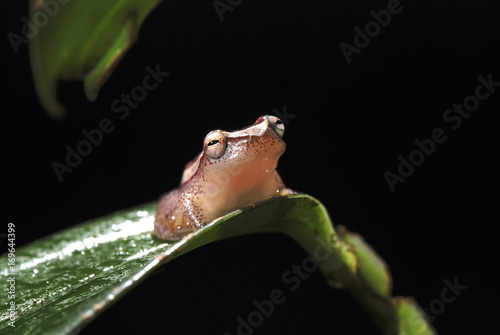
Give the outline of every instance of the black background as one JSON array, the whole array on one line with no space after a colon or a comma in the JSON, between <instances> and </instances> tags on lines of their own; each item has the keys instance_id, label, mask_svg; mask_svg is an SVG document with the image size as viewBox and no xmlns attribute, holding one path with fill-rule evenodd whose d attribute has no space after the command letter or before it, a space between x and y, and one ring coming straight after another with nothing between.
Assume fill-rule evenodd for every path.
<instances>
[{"instance_id":1,"label":"black background","mask_svg":"<svg viewBox=\"0 0 500 335\"><path fill-rule=\"evenodd\" d=\"M497 172L500 87L455 131L443 119L444 111L474 93L480 75L500 82L499 53L493 50L500 44L498 1L455 2L402 1L403 10L348 64L339 46L342 41L353 45L354 26L362 27L373 19L369 11L385 9L388 1L244 1L220 21L211 1L164 1L145 21L137 41L107 82L94 103L86 103L81 82L62 83L58 94L68 110L67 117L58 121L47 116L36 98L25 44L16 55L6 38L2 38L2 101L1 122L2 164L6 169L2 176L2 222L15 222L18 246L94 217L153 200L178 185L184 165L200 151L205 134L214 129L234 130L253 123L258 116L287 107L288 113L297 115L286 126L287 149L277 168L288 187L316 196L328 209L334 221L362 234L391 266L395 295L414 296L423 308L428 306L455 277L468 288L432 322L440 334L485 332L482 297L489 294L484 282L489 272L476 261L484 251L483 238L492 233L499 206ZM111 329L125 332L162 330L177 333L236 334L237 316L246 317L254 308L251 301L267 299L276 287L287 293L287 298L254 334L360 334L377 332L366 315L345 292L331 289L317 271L292 294L281 280L282 273L303 260L307 255L289 239L278 235L263 235L218 242L195 251L168 264L92 323L83 333L93 333ZM66 145L74 146L83 139L82 130L96 128L103 117L112 119L117 128L59 184L50 164L54 161L64 162ZM392 193L383 175L385 171L397 172L399 154L407 158L416 147L413 140L428 138L434 128L443 128L448 138ZM111 102L141 83L147 66L157 66L171 75L122 121L110 109ZM21 17L27 15L27 1L1 2L3 36L21 32Z\"/></svg>"}]
</instances>

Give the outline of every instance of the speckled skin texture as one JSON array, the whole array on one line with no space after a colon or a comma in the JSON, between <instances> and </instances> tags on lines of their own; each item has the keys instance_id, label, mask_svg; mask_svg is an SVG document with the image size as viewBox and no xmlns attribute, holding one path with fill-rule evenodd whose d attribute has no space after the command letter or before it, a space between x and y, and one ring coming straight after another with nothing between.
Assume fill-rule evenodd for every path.
<instances>
[{"instance_id":1,"label":"speckled skin texture","mask_svg":"<svg viewBox=\"0 0 500 335\"><path fill-rule=\"evenodd\" d=\"M159 238L166 240L177 240L198 229L217 218L230 212L246 206L272 197L289 193L279 175L275 169L279 158L285 150L286 145L282 138L284 127L281 121L273 116L262 116L253 125L234 132L228 132L220 130L209 133L205 139L203 152L187 165L179 188L168 193L160 199L154 225L155 233Z\"/></svg>"}]
</instances>

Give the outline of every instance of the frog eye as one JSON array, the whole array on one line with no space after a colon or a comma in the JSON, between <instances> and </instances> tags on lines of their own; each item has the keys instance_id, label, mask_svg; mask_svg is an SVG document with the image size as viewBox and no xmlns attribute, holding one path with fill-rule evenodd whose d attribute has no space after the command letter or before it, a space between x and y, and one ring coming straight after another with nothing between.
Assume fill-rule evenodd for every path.
<instances>
[{"instance_id":1,"label":"frog eye","mask_svg":"<svg viewBox=\"0 0 500 335\"><path fill-rule=\"evenodd\" d=\"M277 134L279 137L283 137L285 128L284 129L284 124L278 117L272 116L268 116L268 119L270 124L273 129Z\"/></svg>"},{"instance_id":2,"label":"frog eye","mask_svg":"<svg viewBox=\"0 0 500 335\"><path fill-rule=\"evenodd\" d=\"M213 159L217 159L223 156L226 150L227 145L226 138L222 132L218 130L210 132L205 138L204 143L204 149L207 156Z\"/></svg>"}]
</instances>

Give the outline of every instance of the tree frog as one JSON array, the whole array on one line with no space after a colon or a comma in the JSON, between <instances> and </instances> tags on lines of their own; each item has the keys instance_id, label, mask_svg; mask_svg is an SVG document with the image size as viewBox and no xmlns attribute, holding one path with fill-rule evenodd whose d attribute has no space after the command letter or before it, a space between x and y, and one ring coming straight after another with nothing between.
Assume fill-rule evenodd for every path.
<instances>
[{"instance_id":1,"label":"tree frog","mask_svg":"<svg viewBox=\"0 0 500 335\"><path fill-rule=\"evenodd\" d=\"M214 130L207 134L204 140L203 150L196 158L186 165L179 188L172 191L161 197L155 218L154 227L155 234L160 238L166 240L179 240L184 236L199 229L215 219L232 211L272 197L294 193L286 187L276 169L279 158L285 150L286 145L283 140L284 128L283 122L275 116L266 115L258 118L254 124L237 131L230 132L222 130Z\"/></svg>"}]
</instances>

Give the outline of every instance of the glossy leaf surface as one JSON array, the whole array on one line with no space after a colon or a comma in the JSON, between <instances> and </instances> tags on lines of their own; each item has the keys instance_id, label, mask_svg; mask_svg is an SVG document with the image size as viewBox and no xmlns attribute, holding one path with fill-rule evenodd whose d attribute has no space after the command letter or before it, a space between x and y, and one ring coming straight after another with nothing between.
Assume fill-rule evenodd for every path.
<instances>
[{"instance_id":1,"label":"glossy leaf surface","mask_svg":"<svg viewBox=\"0 0 500 335\"><path fill-rule=\"evenodd\" d=\"M212 222L203 228L179 241L170 243L157 239L152 232L156 204L147 204L134 209L122 211L73 227L42 239L15 251L16 273L16 328L31 334L43 334L48 333L69 334L76 333L96 316L136 285L156 268L183 254L208 243L222 239L259 232L280 232L288 235L298 242L311 256L318 255L317 251L321 248L328 257L316 260L322 272L333 286L346 288L368 311L385 334L394 334L403 329L408 334L434 334L433 330L410 298L391 298L391 277L384 262L359 235L351 233L342 227L334 230L325 208L315 199L306 195L295 194L271 199L231 213ZM7 291L7 278L11 276L6 255L0 257L0 290ZM4 301L0 319L0 331L9 330L8 301Z\"/></svg>"}]
</instances>

